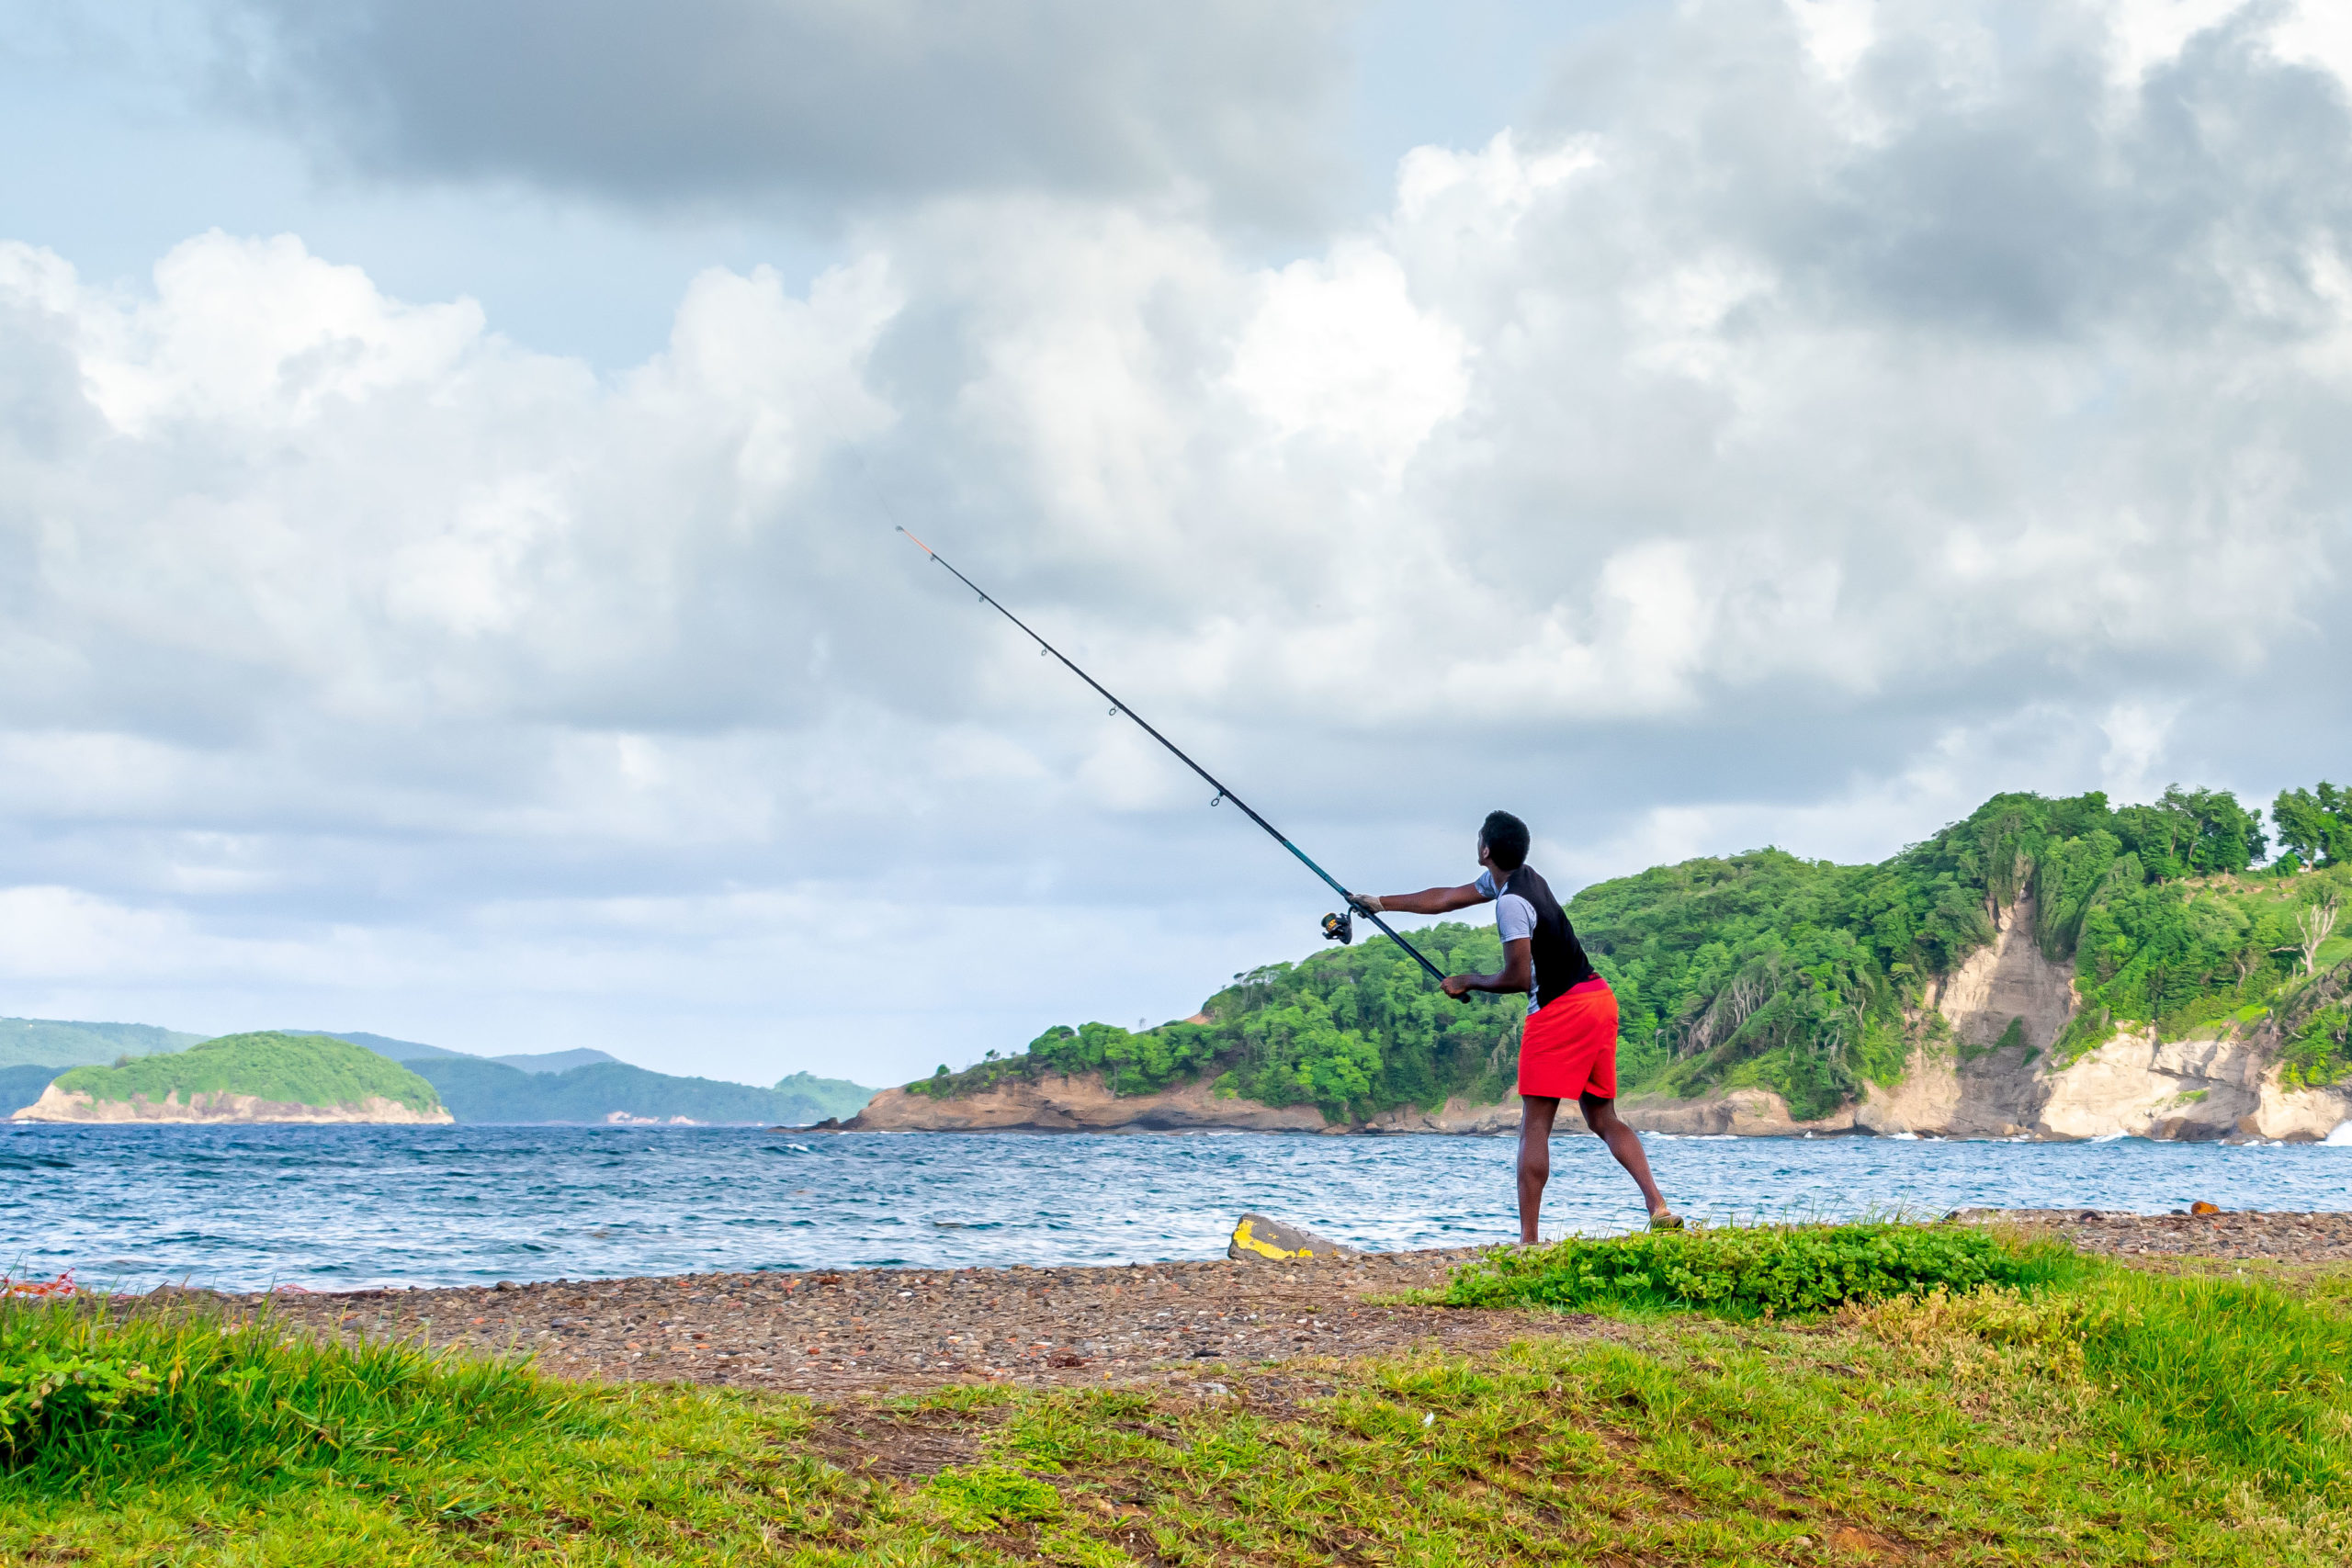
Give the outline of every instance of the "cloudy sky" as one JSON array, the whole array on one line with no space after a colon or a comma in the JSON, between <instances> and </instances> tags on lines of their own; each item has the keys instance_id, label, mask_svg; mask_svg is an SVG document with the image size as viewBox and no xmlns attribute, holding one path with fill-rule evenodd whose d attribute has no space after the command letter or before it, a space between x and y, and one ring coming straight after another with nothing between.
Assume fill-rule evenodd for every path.
<instances>
[{"instance_id":1,"label":"cloudy sky","mask_svg":"<svg viewBox=\"0 0 2352 1568\"><path fill-rule=\"evenodd\" d=\"M1049 1023L1180 1016L1238 968L1307 953L1329 897L1263 838L894 535L902 523L995 591L1351 884L1386 891L1465 876L1476 820L1496 805L1529 817L1555 886L1770 841L1811 855L1878 859L2006 788L2146 797L2176 779L2251 795L2351 772L2352 13L2322 0L1590 0L1590 4L823 0L0 0L0 1013L232 1028L356 1028L484 1052L594 1045L650 1067L765 1081L800 1067L878 1084L1019 1045Z\"/></svg>"}]
</instances>

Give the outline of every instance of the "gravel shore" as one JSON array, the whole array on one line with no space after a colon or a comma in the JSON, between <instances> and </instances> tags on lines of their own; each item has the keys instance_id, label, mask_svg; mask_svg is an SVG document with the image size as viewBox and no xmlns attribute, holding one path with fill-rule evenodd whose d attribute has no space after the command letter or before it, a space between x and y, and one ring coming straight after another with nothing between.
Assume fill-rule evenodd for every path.
<instances>
[{"instance_id":1,"label":"gravel shore","mask_svg":"<svg viewBox=\"0 0 2352 1568\"><path fill-rule=\"evenodd\" d=\"M554 1375L596 1381L685 1381L831 1394L998 1380L1030 1384L1193 1381L1224 1368L1402 1351L1421 1345L1464 1350L1499 1346L1539 1327L1555 1334L1583 1319L1379 1304L1379 1298L1438 1284L1474 1249L1364 1255L1337 1261L1275 1265L1219 1260L1119 1267L853 1270L808 1274L715 1274L454 1289L274 1294L268 1307L286 1325L377 1338L413 1337L485 1351L529 1351Z\"/></svg>"},{"instance_id":2,"label":"gravel shore","mask_svg":"<svg viewBox=\"0 0 2352 1568\"><path fill-rule=\"evenodd\" d=\"M2129 1258L2165 1256L2314 1264L2352 1261L2352 1213L2226 1212L2202 1215L2180 1213L2149 1215L2082 1210L2013 1210L1971 1209L1959 1211L1954 1218L1970 1221L1996 1221L2067 1240L2083 1251Z\"/></svg>"},{"instance_id":3,"label":"gravel shore","mask_svg":"<svg viewBox=\"0 0 2352 1568\"><path fill-rule=\"evenodd\" d=\"M851 1270L807 1274L716 1274L458 1288L272 1295L267 1308L288 1326L352 1337L420 1339L437 1345L532 1354L549 1373L580 1380L690 1382L839 1395L915 1390L953 1382L1005 1382L1025 1384L1215 1382L1284 1363L1322 1361L1431 1347L1459 1351L1494 1348L1530 1335L1599 1331L1593 1318L1385 1304L1383 1299L1442 1283L1451 1269L1477 1249L1362 1255L1324 1262L1273 1264L1216 1260L1122 1267ZM2317 1263L2352 1261L2352 1213L2239 1213L2151 1216L2082 1211L1966 1211L1955 1218L2007 1223L2061 1236L2087 1250L2134 1258L2194 1257ZM228 1299L233 1309L258 1305L246 1296Z\"/></svg>"}]
</instances>

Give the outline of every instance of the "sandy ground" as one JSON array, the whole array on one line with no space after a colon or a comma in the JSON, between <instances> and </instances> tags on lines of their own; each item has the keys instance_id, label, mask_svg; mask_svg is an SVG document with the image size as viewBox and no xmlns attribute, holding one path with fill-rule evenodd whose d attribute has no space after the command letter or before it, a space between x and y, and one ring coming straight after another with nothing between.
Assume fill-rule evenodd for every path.
<instances>
[{"instance_id":1,"label":"sandy ground","mask_svg":"<svg viewBox=\"0 0 2352 1568\"><path fill-rule=\"evenodd\" d=\"M1428 1348L1464 1350L1495 1348L1527 1335L1600 1332L1596 1320L1570 1314L1470 1311L1383 1303L1401 1292L1438 1285L1472 1250L1374 1254L1315 1264L1209 1261L1122 1267L717 1274L450 1289L273 1295L266 1307L289 1326L371 1338L417 1338L436 1345L531 1354L553 1375L585 1380L694 1382L839 1396L918 1390L952 1382L999 1381L1026 1384L1186 1382L1222 1387L1343 1358ZM2192 1256L2320 1263L2352 1260L2352 1213L2253 1213L2145 1216L2073 1211L1967 1211L1967 1219L1996 1219L2064 1236L2086 1249L2132 1257ZM251 1297L231 1299L237 1309L261 1305Z\"/></svg>"}]
</instances>

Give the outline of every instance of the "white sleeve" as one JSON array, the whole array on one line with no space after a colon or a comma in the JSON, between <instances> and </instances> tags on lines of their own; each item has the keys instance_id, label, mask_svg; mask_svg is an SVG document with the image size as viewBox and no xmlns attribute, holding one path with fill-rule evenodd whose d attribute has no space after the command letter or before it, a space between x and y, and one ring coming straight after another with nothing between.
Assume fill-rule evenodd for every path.
<instances>
[{"instance_id":1,"label":"white sleeve","mask_svg":"<svg viewBox=\"0 0 2352 1568\"><path fill-rule=\"evenodd\" d=\"M1483 869L1474 886L1476 891L1487 899L1493 899L1498 895L1492 870Z\"/></svg>"},{"instance_id":2,"label":"white sleeve","mask_svg":"<svg viewBox=\"0 0 2352 1568\"><path fill-rule=\"evenodd\" d=\"M1497 901L1497 927L1502 940L1506 944L1512 941L1530 938L1537 923L1535 912L1529 899L1515 894L1506 894Z\"/></svg>"}]
</instances>

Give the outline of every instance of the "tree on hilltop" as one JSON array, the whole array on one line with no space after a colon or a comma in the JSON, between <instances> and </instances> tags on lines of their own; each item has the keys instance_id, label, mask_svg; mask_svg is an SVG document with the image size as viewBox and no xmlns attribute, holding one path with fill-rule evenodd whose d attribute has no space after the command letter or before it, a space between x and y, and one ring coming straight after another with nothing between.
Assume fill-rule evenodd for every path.
<instances>
[{"instance_id":1,"label":"tree on hilltop","mask_svg":"<svg viewBox=\"0 0 2352 1568\"><path fill-rule=\"evenodd\" d=\"M2282 790L2275 799L2271 814L2281 851L2295 857L2301 865L2332 865L2352 862L2352 789L2341 789L2324 780L2314 789Z\"/></svg>"}]
</instances>

